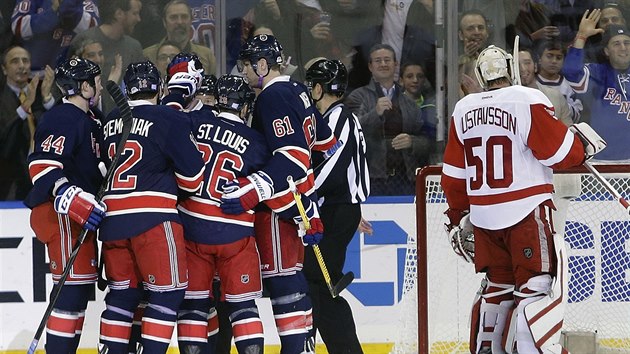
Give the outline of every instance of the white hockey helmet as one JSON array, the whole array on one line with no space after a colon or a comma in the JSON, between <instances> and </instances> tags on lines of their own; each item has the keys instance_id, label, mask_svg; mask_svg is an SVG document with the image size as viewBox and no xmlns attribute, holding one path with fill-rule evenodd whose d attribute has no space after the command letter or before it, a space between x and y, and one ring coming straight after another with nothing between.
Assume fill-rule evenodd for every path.
<instances>
[{"instance_id":1,"label":"white hockey helmet","mask_svg":"<svg viewBox=\"0 0 630 354\"><path fill-rule=\"evenodd\" d=\"M493 45L490 45L479 54L475 66L475 74L479 83L483 89L488 89L488 82L504 77L510 81L510 84L514 84L518 79L518 63L515 63L513 55L500 48Z\"/></svg>"}]
</instances>

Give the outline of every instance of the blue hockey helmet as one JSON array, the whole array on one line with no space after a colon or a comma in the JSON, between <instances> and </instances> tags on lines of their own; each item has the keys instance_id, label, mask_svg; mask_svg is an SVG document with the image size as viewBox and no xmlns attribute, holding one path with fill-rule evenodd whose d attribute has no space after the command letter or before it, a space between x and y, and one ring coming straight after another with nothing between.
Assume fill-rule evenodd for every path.
<instances>
[{"instance_id":1,"label":"blue hockey helmet","mask_svg":"<svg viewBox=\"0 0 630 354\"><path fill-rule=\"evenodd\" d=\"M125 72L124 79L123 79L128 97L129 96L140 93L156 93L160 90L161 80L159 71L157 68L152 62L147 60L147 61L133 63L129 64Z\"/></svg>"},{"instance_id":2,"label":"blue hockey helmet","mask_svg":"<svg viewBox=\"0 0 630 354\"><path fill-rule=\"evenodd\" d=\"M248 60L251 64L257 74L257 62L263 57L267 62L269 67L276 65L281 65L283 62L282 51L283 49L281 45L273 35L261 34L250 39L242 48L239 54L239 62L237 63L239 72L243 72L243 63L241 62Z\"/></svg>"},{"instance_id":3,"label":"blue hockey helmet","mask_svg":"<svg viewBox=\"0 0 630 354\"><path fill-rule=\"evenodd\" d=\"M216 107L221 110L227 110L240 113L244 106L247 104L251 112L255 98L255 94L248 84L248 80L240 76L232 75L222 75L217 81L215 91L217 103L216 102Z\"/></svg>"},{"instance_id":4,"label":"blue hockey helmet","mask_svg":"<svg viewBox=\"0 0 630 354\"><path fill-rule=\"evenodd\" d=\"M64 96L73 96L81 93L81 83L87 81L91 86L95 87L95 77L101 74L100 67L95 63L89 60L80 58L70 58L56 68L55 77L56 84L57 84Z\"/></svg>"},{"instance_id":5,"label":"blue hockey helmet","mask_svg":"<svg viewBox=\"0 0 630 354\"><path fill-rule=\"evenodd\" d=\"M310 91L317 84L321 84L323 88L324 93L328 93L341 96L345 93L348 80L348 73L344 64L338 60L320 59L311 65L307 70L305 74L305 82Z\"/></svg>"},{"instance_id":6,"label":"blue hockey helmet","mask_svg":"<svg viewBox=\"0 0 630 354\"><path fill-rule=\"evenodd\" d=\"M201 84L198 90L197 91L198 94L202 94L216 96L216 91L217 77L213 75L209 74L210 75L204 75L202 79Z\"/></svg>"}]
</instances>

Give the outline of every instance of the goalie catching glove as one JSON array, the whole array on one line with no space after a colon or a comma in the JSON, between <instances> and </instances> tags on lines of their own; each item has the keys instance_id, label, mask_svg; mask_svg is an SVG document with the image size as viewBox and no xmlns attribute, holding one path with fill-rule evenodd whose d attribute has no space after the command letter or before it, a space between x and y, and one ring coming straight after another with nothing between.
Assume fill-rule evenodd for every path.
<instances>
[{"instance_id":1,"label":"goalie catching glove","mask_svg":"<svg viewBox=\"0 0 630 354\"><path fill-rule=\"evenodd\" d=\"M473 226L470 220L470 214L466 211L462 211L450 209L445 212L452 224L445 224L446 231L448 234L454 252L468 263L473 263L475 254L474 239Z\"/></svg>"},{"instance_id":2,"label":"goalie catching glove","mask_svg":"<svg viewBox=\"0 0 630 354\"><path fill-rule=\"evenodd\" d=\"M272 179L265 173L260 171L245 177L241 177L225 184L222 189L225 194L221 197L221 208L224 213L229 214L240 214L252 209L259 203L265 200L270 199L274 192Z\"/></svg>"},{"instance_id":3,"label":"goalie catching glove","mask_svg":"<svg viewBox=\"0 0 630 354\"><path fill-rule=\"evenodd\" d=\"M307 246L310 245L317 245L323 237L324 228L320 218L317 205L307 198L303 198L300 196L301 200L307 202L305 209L306 216L308 219L310 228L307 230L301 216L297 216L293 218L294 222L299 226L298 235L302 240L303 245Z\"/></svg>"},{"instance_id":4,"label":"goalie catching glove","mask_svg":"<svg viewBox=\"0 0 630 354\"><path fill-rule=\"evenodd\" d=\"M57 213L67 215L74 221L80 224L83 228L94 232L105 216L106 207L104 203L96 200L93 194L83 191L80 187L66 185L59 188L54 201L54 208Z\"/></svg>"},{"instance_id":5,"label":"goalie catching glove","mask_svg":"<svg viewBox=\"0 0 630 354\"><path fill-rule=\"evenodd\" d=\"M603 150L607 145L604 139L586 123L582 122L573 125L569 127L569 130L576 134L583 143L586 157L586 161L590 159L596 154Z\"/></svg>"}]
</instances>

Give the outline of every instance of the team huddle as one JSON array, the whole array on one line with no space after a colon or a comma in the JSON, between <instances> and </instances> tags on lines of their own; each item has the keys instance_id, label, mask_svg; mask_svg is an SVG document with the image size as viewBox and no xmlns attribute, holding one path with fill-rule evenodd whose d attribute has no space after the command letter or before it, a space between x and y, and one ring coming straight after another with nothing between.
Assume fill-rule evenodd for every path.
<instances>
[{"instance_id":1,"label":"team huddle","mask_svg":"<svg viewBox=\"0 0 630 354\"><path fill-rule=\"evenodd\" d=\"M57 69L56 81L63 94L62 102L46 113L36 131L34 152L29 155L29 168L34 187L24 202L32 210L31 225L38 239L47 244L53 281L58 282L67 265L77 236L83 229L89 230L45 325L47 353L74 353L78 347L86 309L100 272L99 263L103 264L108 290L100 323L99 353L166 353L175 328L181 353L212 353L219 327L214 303L219 300L225 301L235 344L239 353L263 353L264 334L255 299L262 296L263 282L270 298L283 353L314 353L312 308L306 279L302 273L305 245L318 244L323 235L311 158L336 146L337 140L311 98L309 88L281 74L282 47L272 35L259 35L247 42L240 52L239 68L242 76L226 75L217 78L203 75L202 65L194 54L180 53L169 63L165 85L155 65L149 61L129 64L122 83L134 118L126 124L123 106L102 117L92 107L101 94L101 69L89 60L71 58ZM220 299L214 299L213 281L220 280ZM100 262L95 231L102 244ZM101 199L98 192L101 185L107 185ZM212 105L204 104L204 96L210 96ZM297 204L304 207L301 215Z\"/></svg>"}]
</instances>

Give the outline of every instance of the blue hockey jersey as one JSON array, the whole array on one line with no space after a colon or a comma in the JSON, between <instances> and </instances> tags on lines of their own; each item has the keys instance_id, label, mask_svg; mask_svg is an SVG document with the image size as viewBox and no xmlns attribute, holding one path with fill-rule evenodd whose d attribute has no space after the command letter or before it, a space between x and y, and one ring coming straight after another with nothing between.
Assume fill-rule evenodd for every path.
<instances>
[{"instance_id":1,"label":"blue hockey jersey","mask_svg":"<svg viewBox=\"0 0 630 354\"><path fill-rule=\"evenodd\" d=\"M311 100L306 87L302 84L292 80L287 76L279 76L268 83L257 97L252 126L263 134L267 145L273 156L266 165L261 169L272 178L274 186L274 195L264 203L285 218L291 218L298 215L294 200L287 181L287 176L292 176L300 193L310 198L313 202L317 202L313 171L311 167L311 150L325 151L334 145L336 140L332 132Z\"/></svg>"},{"instance_id":2,"label":"blue hockey jersey","mask_svg":"<svg viewBox=\"0 0 630 354\"><path fill-rule=\"evenodd\" d=\"M189 112L193 126L193 132L206 165L203 187L194 195L182 202L178 208L183 222L186 239L205 244L226 244L254 234L254 212L250 211L238 215L224 214L220 207L220 201L223 194L222 188L225 183L240 177L244 177L260 169L270 157L262 135L245 125L239 117L233 114L224 112L215 117L209 106L204 106L201 110Z\"/></svg>"},{"instance_id":3,"label":"blue hockey jersey","mask_svg":"<svg viewBox=\"0 0 630 354\"><path fill-rule=\"evenodd\" d=\"M100 112L85 112L75 105L70 103L64 99L63 103L54 107L43 115L37 126L34 138L34 150L28 157L29 173L34 186L24 200L25 205L31 208L50 200L55 183L65 178L70 184L75 185L92 194L96 194L102 180L102 176L98 168L100 152L99 148L101 140L100 127Z\"/></svg>"},{"instance_id":4,"label":"blue hockey jersey","mask_svg":"<svg viewBox=\"0 0 630 354\"><path fill-rule=\"evenodd\" d=\"M118 240L133 237L165 221L181 222L177 209L178 191L193 193L198 190L203 180L204 163L190 130L190 121L187 115L165 106L156 106L147 101L138 100L129 102L134 116L132 129L103 200L107 206L107 214L100 227L99 236L101 240ZM119 111L116 109L109 114L103 126L104 145L102 153L110 163L121 135L122 125Z\"/></svg>"},{"instance_id":5,"label":"blue hockey jersey","mask_svg":"<svg viewBox=\"0 0 630 354\"><path fill-rule=\"evenodd\" d=\"M58 10L54 11L52 7L52 0L20 0L16 4L11 20L12 30L16 37L31 54L31 65L34 70L43 70L47 64L54 68L57 58L64 48L68 47L75 35L97 25L99 18L97 5L91 0L61 0Z\"/></svg>"}]
</instances>

